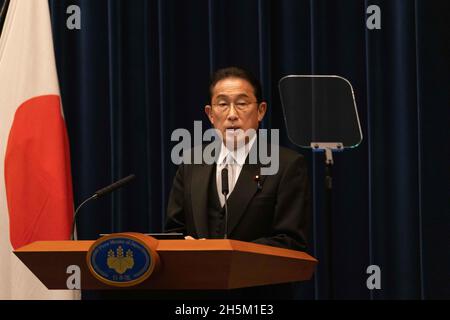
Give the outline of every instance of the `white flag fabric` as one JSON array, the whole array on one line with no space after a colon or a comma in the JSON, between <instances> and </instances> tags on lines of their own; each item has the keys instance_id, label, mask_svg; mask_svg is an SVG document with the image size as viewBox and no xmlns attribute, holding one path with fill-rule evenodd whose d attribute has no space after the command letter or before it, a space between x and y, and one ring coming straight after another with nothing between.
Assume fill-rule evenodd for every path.
<instances>
[{"instance_id":1,"label":"white flag fabric","mask_svg":"<svg viewBox=\"0 0 450 320\"><path fill-rule=\"evenodd\" d=\"M48 0L11 0L9 6L0 40L0 285L0 299L70 299L79 298L79 292L66 290L48 290L14 254L13 250L38 240L69 240L73 214L73 202L69 147L62 109L54 53Z\"/></svg>"}]
</instances>

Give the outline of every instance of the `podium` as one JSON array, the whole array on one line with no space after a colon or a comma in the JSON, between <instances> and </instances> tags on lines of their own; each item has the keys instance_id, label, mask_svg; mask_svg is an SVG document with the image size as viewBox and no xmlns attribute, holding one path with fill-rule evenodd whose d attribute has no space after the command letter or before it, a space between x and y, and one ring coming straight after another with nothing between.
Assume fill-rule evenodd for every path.
<instances>
[{"instance_id":1,"label":"podium","mask_svg":"<svg viewBox=\"0 0 450 320\"><path fill-rule=\"evenodd\" d=\"M90 271L86 259L86 255L95 241L40 241L29 244L14 251L15 255L33 272L48 289L67 289L67 280L70 275L67 271L69 266L79 266L81 289L113 289L117 290L136 289L161 289L166 290L205 289L231 289L308 280L312 277L317 260L306 253L298 251L234 240L221 239L215 240L156 240L156 251L160 261L158 269L153 272L149 278L134 286L125 288L120 288L109 285L97 279Z\"/></svg>"}]
</instances>

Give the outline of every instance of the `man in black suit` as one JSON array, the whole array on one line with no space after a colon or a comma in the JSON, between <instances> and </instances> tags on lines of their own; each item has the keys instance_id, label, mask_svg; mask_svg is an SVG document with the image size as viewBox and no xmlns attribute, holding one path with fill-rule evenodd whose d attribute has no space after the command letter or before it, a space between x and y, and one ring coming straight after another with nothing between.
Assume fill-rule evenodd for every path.
<instances>
[{"instance_id":1,"label":"man in black suit","mask_svg":"<svg viewBox=\"0 0 450 320\"><path fill-rule=\"evenodd\" d=\"M310 192L305 158L289 149L279 147L278 170L274 175L261 175L262 162L250 163L248 154L258 146L257 135L244 137L244 141L234 132L257 129L267 110L267 104L261 99L261 85L247 71L234 67L219 70L213 75L210 87L211 103L204 108L211 123L223 138L222 146L214 164L181 164L176 174L170 195L167 212L166 230L179 231L183 232L187 239L216 238L224 238L225 232L228 238L297 250L306 250L306 234L310 213ZM228 223L225 229L224 204L225 199L221 192L221 170L226 167L229 173ZM277 289L281 286L270 286ZM251 294L257 292L253 288Z\"/></svg>"}]
</instances>

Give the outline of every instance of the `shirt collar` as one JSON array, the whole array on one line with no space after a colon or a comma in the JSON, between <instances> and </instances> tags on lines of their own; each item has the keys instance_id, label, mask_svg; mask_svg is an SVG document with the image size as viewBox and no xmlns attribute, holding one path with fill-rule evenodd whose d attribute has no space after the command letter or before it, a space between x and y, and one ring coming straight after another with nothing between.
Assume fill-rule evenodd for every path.
<instances>
[{"instance_id":1,"label":"shirt collar","mask_svg":"<svg viewBox=\"0 0 450 320\"><path fill-rule=\"evenodd\" d=\"M246 145L243 145L233 151L231 151L222 143L220 152L219 156L217 160L217 164L224 164L227 157L230 154L233 158L237 164L242 165L244 164L247 157L256 139L256 134L255 134Z\"/></svg>"}]
</instances>

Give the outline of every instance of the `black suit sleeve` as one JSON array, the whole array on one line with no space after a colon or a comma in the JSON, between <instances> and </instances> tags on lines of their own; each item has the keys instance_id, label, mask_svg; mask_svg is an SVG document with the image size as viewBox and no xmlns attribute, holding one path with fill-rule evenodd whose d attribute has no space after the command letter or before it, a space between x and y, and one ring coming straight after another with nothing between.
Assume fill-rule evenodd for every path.
<instances>
[{"instance_id":1,"label":"black suit sleeve","mask_svg":"<svg viewBox=\"0 0 450 320\"><path fill-rule=\"evenodd\" d=\"M303 251L306 250L307 232L310 214L310 191L305 158L296 155L295 159L288 164L283 173L278 187L272 232L272 236L256 239L254 242L262 244Z\"/></svg>"},{"instance_id":2,"label":"black suit sleeve","mask_svg":"<svg viewBox=\"0 0 450 320\"><path fill-rule=\"evenodd\" d=\"M179 167L175 176L169 198L167 212L167 216L165 226L165 232L180 232L186 234L185 220L184 203L184 166L182 163Z\"/></svg>"}]
</instances>

